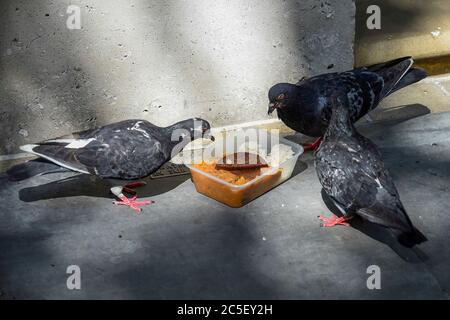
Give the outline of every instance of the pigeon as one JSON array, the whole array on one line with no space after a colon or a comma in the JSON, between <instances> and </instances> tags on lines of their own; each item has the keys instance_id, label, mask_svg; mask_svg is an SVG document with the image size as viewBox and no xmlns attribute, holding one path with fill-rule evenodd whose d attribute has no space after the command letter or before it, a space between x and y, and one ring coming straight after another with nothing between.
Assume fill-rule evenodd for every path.
<instances>
[{"instance_id":1,"label":"pigeon","mask_svg":"<svg viewBox=\"0 0 450 320\"><path fill-rule=\"evenodd\" d=\"M144 120L125 120L100 127L79 132L34 144L30 144L19 147L24 151L36 155L40 158L14 166L7 171L10 180L14 181L23 180L36 175L66 171L73 171L97 176L101 178L117 180L134 180L146 177L153 173L174 156L193 139L204 137L214 140L210 133L210 124L205 120L198 118L193 118L179 122L167 127L160 127ZM124 185L111 188L111 192L121 200L114 204L128 206L137 211L141 211L140 205L146 205L154 202L148 201L136 201L137 196L128 199L123 193L137 194L133 189L142 185L146 182L133 181Z\"/></svg>"},{"instance_id":2,"label":"pigeon","mask_svg":"<svg viewBox=\"0 0 450 320\"><path fill-rule=\"evenodd\" d=\"M323 74L307 79L303 78L297 84L279 83L270 88L268 95L269 101L268 115L276 110L279 118L290 128L305 135L318 138L314 143L304 145L305 150L316 150L327 127L331 114L331 99L332 94L346 95L349 101L350 115L353 122L358 120L376 107L383 98L398 90L425 78L427 74L424 70L417 68L412 68L413 60L410 56L370 66L358 68L344 72Z\"/></svg>"},{"instance_id":3,"label":"pigeon","mask_svg":"<svg viewBox=\"0 0 450 320\"><path fill-rule=\"evenodd\" d=\"M403 246L411 247L427 240L425 236L414 227L405 210L391 176L385 167L380 153L374 143L357 132L351 120L348 103L343 96L335 99L329 126L324 135L323 140L315 155L315 167L320 182L327 196L343 215L339 218L333 214L332 218L319 217L323 222L322 226L329 227L336 225L348 225L347 221L356 216L387 228L391 230Z\"/></svg>"}]
</instances>

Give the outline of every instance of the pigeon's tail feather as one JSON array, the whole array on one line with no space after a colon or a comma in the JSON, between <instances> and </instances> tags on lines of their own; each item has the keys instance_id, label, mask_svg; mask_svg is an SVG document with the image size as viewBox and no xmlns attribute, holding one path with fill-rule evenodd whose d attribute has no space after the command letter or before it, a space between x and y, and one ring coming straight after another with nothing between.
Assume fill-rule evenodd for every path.
<instances>
[{"instance_id":1,"label":"pigeon's tail feather","mask_svg":"<svg viewBox=\"0 0 450 320\"><path fill-rule=\"evenodd\" d=\"M428 75L426 71L422 69L418 68L412 68L408 70L408 71L400 80L390 92L389 94L393 94L392 93L409 85L417 82L427 77Z\"/></svg>"},{"instance_id":2,"label":"pigeon's tail feather","mask_svg":"<svg viewBox=\"0 0 450 320\"><path fill-rule=\"evenodd\" d=\"M411 57L405 57L386 62L387 63L375 65L373 66L367 68L376 73L383 78L384 82L383 88L381 92L381 97L385 97L390 94L401 80L407 73L410 69L414 61Z\"/></svg>"},{"instance_id":3,"label":"pigeon's tail feather","mask_svg":"<svg viewBox=\"0 0 450 320\"><path fill-rule=\"evenodd\" d=\"M404 246L409 248L413 247L413 246L424 242L428 240L427 239L418 229L414 228L413 229L413 230L409 232L403 232L398 235L398 239L400 243Z\"/></svg>"},{"instance_id":4,"label":"pigeon's tail feather","mask_svg":"<svg viewBox=\"0 0 450 320\"><path fill-rule=\"evenodd\" d=\"M385 208L384 206L373 206L375 207L358 209L357 214L371 222L381 225L389 229L397 238L401 244L407 247L411 247L417 244L427 241L427 238L418 230L413 225L402 206L394 210Z\"/></svg>"},{"instance_id":5,"label":"pigeon's tail feather","mask_svg":"<svg viewBox=\"0 0 450 320\"><path fill-rule=\"evenodd\" d=\"M42 159L36 159L16 165L7 170L8 179L11 181L19 181L27 179L34 176L52 173L71 171L61 167L49 161Z\"/></svg>"}]
</instances>

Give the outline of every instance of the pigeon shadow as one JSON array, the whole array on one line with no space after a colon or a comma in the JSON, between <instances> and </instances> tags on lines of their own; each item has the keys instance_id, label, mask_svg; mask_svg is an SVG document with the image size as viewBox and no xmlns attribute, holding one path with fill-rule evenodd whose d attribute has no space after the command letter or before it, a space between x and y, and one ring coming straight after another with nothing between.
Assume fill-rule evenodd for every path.
<instances>
[{"instance_id":1,"label":"pigeon shadow","mask_svg":"<svg viewBox=\"0 0 450 320\"><path fill-rule=\"evenodd\" d=\"M115 184L112 180L103 179L93 176L84 174L80 174L37 186L24 188L19 191L19 199L25 202L31 202L59 198L83 196L102 198L114 198L113 194L110 192L110 188L115 185L125 184L125 182ZM184 182L189 179L190 175L180 175L178 176L168 177L155 179L146 178L139 181L146 181L146 185L136 189L139 198L150 197L165 193L175 188Z\"/></svg>"},{"instance_id":2,"label":"pigeon shadow","mask_svg":"<svg viewBox=\"0 0 450 320\"><path fill-rule=\"evenodd\" d=\"M386 108L375 109L374 111L381 110L379 113L382 119L392 120L397 121L406 121L413 118L425 115L431 113L431 110L426 106L419 103L413 103L415 104L402 105Z\"/></svg>"},{"instance_id":3,"label":"pigeon shadow","mask_svg":"<svg viewBox=\"0 0 450 320\"><path fill-rule=\"evenodd\" d=\"M431 113L431 110L427 106L420 104L409 104L386 108L377 108L373 110L369 113L369 117L373 120L369 120L365 117L358 120L356 125L358 130L364 132L365 130L369 130L373 128L376 130L386 125L392 125L401 123L409 120L415 118L423 116Z\"/></svg>"},{"instance_id":4,"label":"pigeon shadow","mask_svg":"<svg viewBox=\"0 0 450 320\"><path fill-rule=\"evenodd\" d=\"M371 238L384 244L391 248L399 257L405 261L413 263L421 263L428 260L428 256L422 251L416 247L412 248L408 248L401 245L394 234L389 229L356 216L348 222L353 228L363 233ZM342 216L342 214L322 188L321 195L323 200L328 209L337 216Z\"/></svg>"},{"instance_id":5,"label":"pigeon shadow","mask_svg":"<svg viewBox=\"0 0 450 320\"><path fill-rule=\"evenodd\" d=\"M114 195L110 192L110 188L114 186L125 185L126 181L115 180L111 179L102 179L93 175L81 174L77 174L66 177L67 173L55 173L46 175L44 177L55 176L54 180L50 182L36 186L28 187L19 190L19 200L26 202L32 202L42 200L71 197L84 196L100 198L109 198L114 199ZM151 197L171 191L184 182L192 177L188 174L154 179L149 177L138 180L147 182L147 185L135 189L140 198ZM290 178L294 177L307 169L308 165L304 162L298 159L294 168Z\"/></svg>"}]
</instances>

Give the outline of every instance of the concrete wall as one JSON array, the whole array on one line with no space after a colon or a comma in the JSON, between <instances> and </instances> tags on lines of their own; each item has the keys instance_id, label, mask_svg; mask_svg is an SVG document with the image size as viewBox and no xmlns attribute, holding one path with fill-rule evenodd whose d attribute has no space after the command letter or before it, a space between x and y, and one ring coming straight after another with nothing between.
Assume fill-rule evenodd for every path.
<instances>
[{"instance_id":1,"label":"concrete wall","mask_svg":"<svg viewBox=\"0 0 450 320\"><path fill-rule=\"evenodd\" d=\"M346 70L353 65L354 5L352 0L295 0L275 1L241 0L216 1L204 0L181 1L107 0L84 1L80 0L3 0L0 15L2 25L0 33L0 154L16 153L18 145L128 118L143 118L160 125L166 125L187 117L198 116L208 119L216 126L263 119L267 119L267 90L272 84L282 81L295 81L301 77L328 71ZM71 30L66 27L67 7L71 4L81 7L81 30Z\"/></svg>"}]
</instances>

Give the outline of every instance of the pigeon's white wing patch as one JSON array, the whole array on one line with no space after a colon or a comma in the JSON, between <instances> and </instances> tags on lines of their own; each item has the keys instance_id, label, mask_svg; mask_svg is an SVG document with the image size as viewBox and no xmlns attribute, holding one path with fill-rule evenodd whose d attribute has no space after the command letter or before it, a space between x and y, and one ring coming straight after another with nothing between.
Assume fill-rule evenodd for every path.
<instances>
[{"instance_id":1,"label":"pigeon's white wing patch","mask_svg":"<svg viewBox=\"0 0 450 320\"><path fill-rule=\"evenodd\" d=\"M84 147L92 141L96 140L94 139L96 138L91 138L89 139L55 139L44 141L47 143L59 143L63 144L66 143L67 145L66 144L65 148L74 149L79 149Z\"/></svg>"},{"instance_id":2,"label":"pigeon's white wing patch","mask_svg":"<svg viewBox=\"0 0 450 320\"><path fill-rule=\"evenodd\" d=\"M90 142L95 140L95 138L91 138L89 139L81 139L75 140L66 146L64 147L66 148L75 149L79 149L84 147L90 143Z\"/></svg>"}]
</instances>

